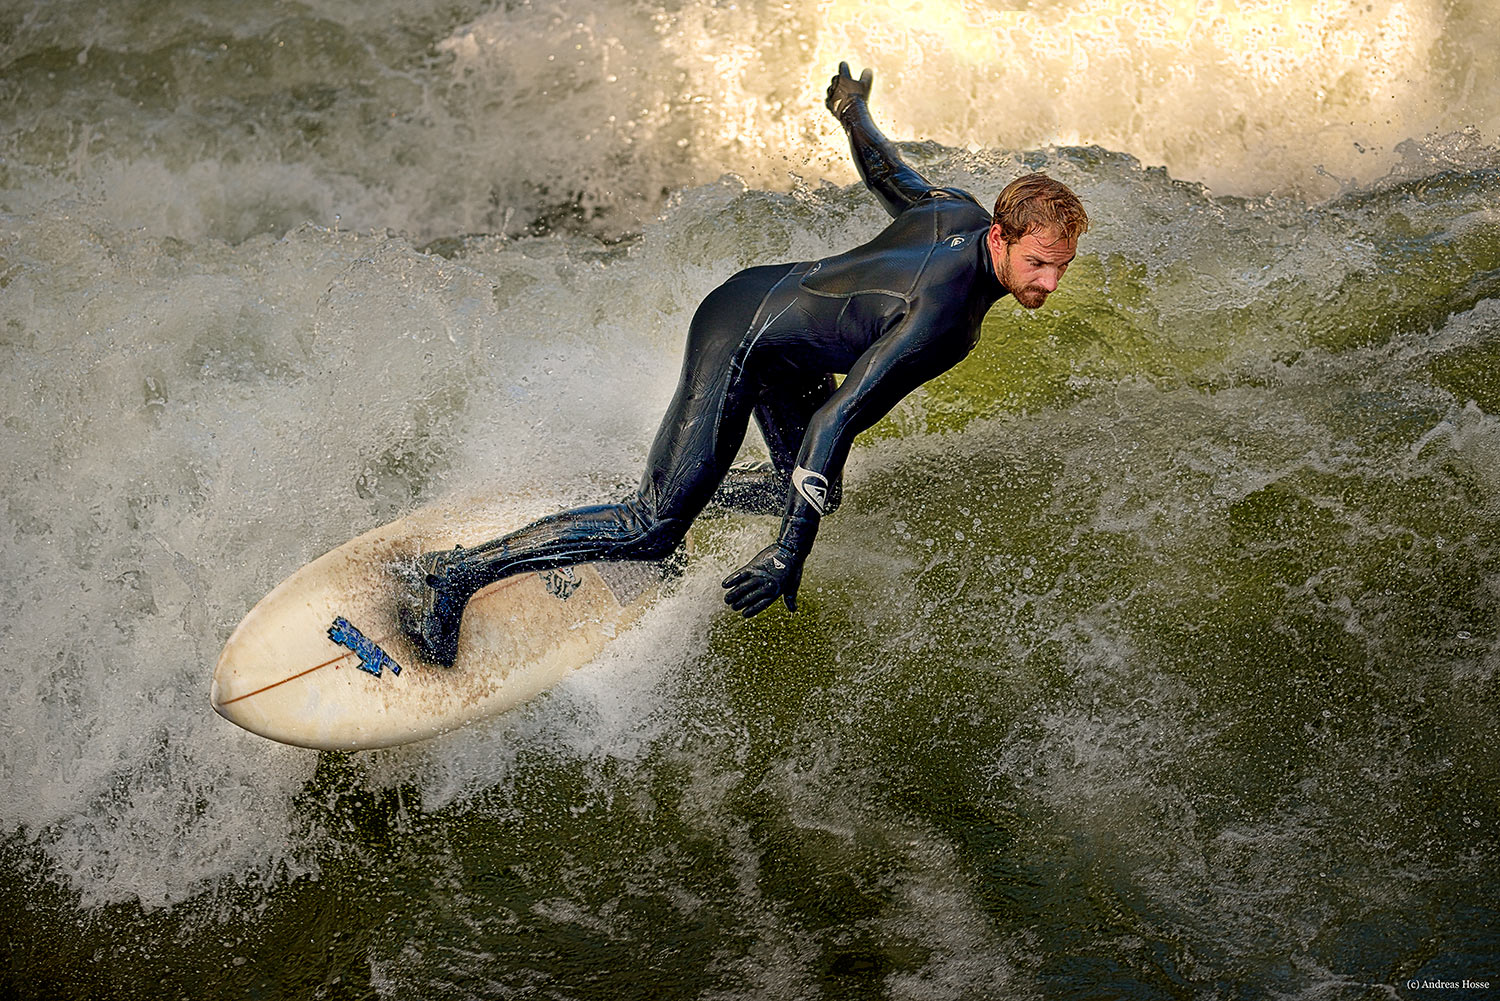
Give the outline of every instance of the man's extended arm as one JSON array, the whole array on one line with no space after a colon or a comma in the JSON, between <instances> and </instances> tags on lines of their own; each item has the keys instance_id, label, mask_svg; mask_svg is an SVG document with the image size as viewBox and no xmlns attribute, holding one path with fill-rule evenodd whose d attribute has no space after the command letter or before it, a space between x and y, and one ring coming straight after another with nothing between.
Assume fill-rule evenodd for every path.
<instances>
[{"instance_id":1,"label":"man's extended arm","mask_svg":"<svg viewBox=\"0 0 1500 1001\"><path fill-rule=\"evenodd\" d=\"M893 218L933 190L934 185L902 160L894 145L877 128L867 106L873 75L872 70L866 68L858 80L852 78L847 62L841 62L838 73L830 83L826 104L848 133L854 160L864 183Z\"/></svg>"}]
</instances>

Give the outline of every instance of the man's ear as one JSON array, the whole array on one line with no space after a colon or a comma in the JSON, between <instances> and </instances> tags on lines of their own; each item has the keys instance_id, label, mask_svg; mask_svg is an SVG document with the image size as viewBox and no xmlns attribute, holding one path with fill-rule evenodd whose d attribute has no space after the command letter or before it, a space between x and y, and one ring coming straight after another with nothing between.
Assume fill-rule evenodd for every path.
<instances>
[{"instance_id":1,"label":"man's ear","mask_svg":"<svg viewBox=\"0 0 1500 1001\"><path fill-rule=\"evenodd\" d=\"M1006 244L1002 235L1001 226L997 223L993 223L987 231L986 242L991 254L992 262L997 268L1005 253Z\"/></svg>"}]
</instances>

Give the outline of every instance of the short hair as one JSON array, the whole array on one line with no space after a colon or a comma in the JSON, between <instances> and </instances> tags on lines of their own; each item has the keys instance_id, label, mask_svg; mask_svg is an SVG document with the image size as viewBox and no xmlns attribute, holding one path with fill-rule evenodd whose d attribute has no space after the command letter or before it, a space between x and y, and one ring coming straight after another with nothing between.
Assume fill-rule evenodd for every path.
<instances>
[{"instance_id":1,"label":"short hair","mask_svg":"<svg viewBox=\"0 0 1500 1001\"><path fill-rule=\"evenodd\" d=\"M1075 240L1088 230L1089 221L1081 201L1073 191L1062 183L1042 173L1026 174L1008 184L997 197L991 224L998 225L1005 243L1015 243L1033 230L1057 229L1065 238Z\"/></svg>"}]
</instances>

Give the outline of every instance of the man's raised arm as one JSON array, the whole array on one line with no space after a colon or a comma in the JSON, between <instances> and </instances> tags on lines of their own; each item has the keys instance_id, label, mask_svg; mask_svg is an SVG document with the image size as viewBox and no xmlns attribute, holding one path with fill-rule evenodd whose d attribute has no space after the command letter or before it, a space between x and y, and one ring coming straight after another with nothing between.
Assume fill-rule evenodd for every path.
<instances>
[{"instance_id":1,"label":"man's raised arm","mask_svg":"<svg viewBox=\"0 0 1500 1001\"><path fill-rule=\"evenodd\" d=\"M929 181L903 161L894 146L873 123L867 104L873 77L872 69L866 68L858 80L852 77L847 62L840 62L838 75L832 77L825 104L849 134L853 156L862 179L871 192L875 194L890 215L894 218L934 188Z\"/></svg>"}]
</instances>

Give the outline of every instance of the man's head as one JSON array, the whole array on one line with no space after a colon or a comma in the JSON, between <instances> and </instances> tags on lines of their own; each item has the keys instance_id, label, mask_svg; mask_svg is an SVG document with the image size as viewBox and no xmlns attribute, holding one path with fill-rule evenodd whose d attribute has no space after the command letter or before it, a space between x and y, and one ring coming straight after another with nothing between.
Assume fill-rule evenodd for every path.
<instances>
[{"instance_id":1,"label":"man's head","mask_svg":"<svg viewBox=\"0 0 1500 1001\"><path fill-rule=\"evenodd\" d=\"M997 198L987 241L997 277L1023 307L1034 309L1040 307L1057 285L1076 253L1077 239L1088 229L1088 218L1080 200L1067 186L1043 174L1033 172L1007 185Z\"/></svg>"}]
</instances>

